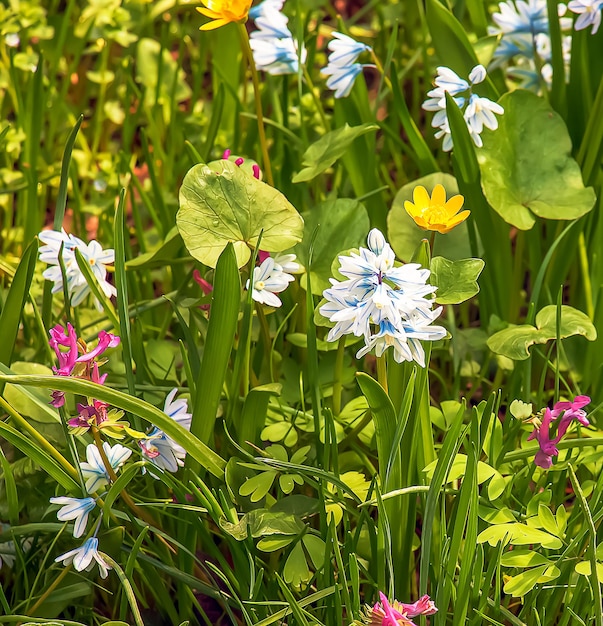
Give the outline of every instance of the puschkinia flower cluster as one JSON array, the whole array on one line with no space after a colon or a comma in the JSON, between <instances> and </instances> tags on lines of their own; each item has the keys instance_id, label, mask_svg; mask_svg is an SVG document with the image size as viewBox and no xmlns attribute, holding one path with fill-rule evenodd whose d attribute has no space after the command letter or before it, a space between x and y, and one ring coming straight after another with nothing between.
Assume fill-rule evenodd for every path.
<instances>
[{"instance_id":1,"label":"puschkinia flower cluster","mask_svg":"<svg viewBox=\"0 0 603 626\"><path fill-rule=\"evenodd\" d=\"M299 61L305 62L307 54L305 47L298 51L297 45L287 25L289 20L281 11L285 0L266 0L249 11L249 16L253 19L258 30L253 31L250 36L250 44L257 69L264 71L272 75L297 74L299 70Z\"/></svg>"},{"instance_id":2,"label":"puschkinia flower cluster","mask_svg":"<svg viewBox=\"0 0 603 626\"><path fill-rule=\"evenodd\" d=\"M473 93L473 87L483 82L487 76L485 68L481 65L477 65L470 72L468 81L460 77L448 67L438 67L435 82L435 88L428 92L428 99L423 103L422 108L427 111L435 112L431 126L438 129L435 138L443 138L443 151L450 151L453 147L453 142L446 110L446 93L450 94L459 108L464 109L463 115L470 134L476 146L481 147L483 143L480 135L484 127L494 130L498 129L498 122L494 114L501 115L505 112L500 105L486 98Z\"/></svg>"},{"instance_id":3,"label":"puschkinia flower cluster","mask_svg":"<svg viewBox=\"0 0 603 626\"><path fill-rule=\"evenodd\" d=\"M376 356L382 356L389 347L393 348L396 362L414 361L425 368L425 352L420 341L434 341L444 338L447 333L443 327L431 325L442 311L442 306L432 310L433 299L429 298L437 288L426 283L431 271L413 263L395 266L395 254L383 235L378 229L372 229L367 237L368 249L360 247L359 252L339 257L340 267L339 272L347 279L343 281L331 279L332 287L324 291L323 296L328 302L320 307L320 313L335 324L327 336L328 341L334 341L346 334L364 337L365 343L356 356L360 358L374 349Z\"/></svg>"},{"instance_id":4,"label":"puschkinia flower cluster","mask_svg":"<svg viewBox=\"0 0 603 626\"><path fill-rule=\"evenodd\" d=\"M514 64L506 69L508 76L518 81L522 87L536 91L540 90L543 79L548 85L552 79L552 50L549 32L549 24L546 0L508 0L499 4L499 10L491 15L495 25L488 28L488 34L501 37L490 67L506 66L512 59ZM568 72L571 53L571 35L564 35L562 39L563 59ZM571 19L561 17L566 11L565 5L559 4L560 27L562 31L570 31L572 24Z\"/></svg>"},{"instance_id":5,"label":"puschkinia flower cluster","mask_svg":"<svg viewBox=\"0 0 603 626\"><path fill-rule=\"evenodd\" d=\"M324 75L328 76L327 87L335 91L335 98L347 97L350 93L357 76L367 67L375 67L370 64L361 64L356 62L361 53L371 51L371 46L361 43L346 35L338 32L333 32L333 38L327 46L330 51L328 58L328 65L320 72Z\"/></svg>"},{"instance_id":6,"label":"puschkinia flower cluster","mask_svg":"<svg viewBox=\"0 0 603 626\"><path fill-rule=\"evenodd\" d=\"M76 307L83 302L85 298L90 292L90 288L76 260L75 253L76 248L88 264L101 289L108 298L116 295L116 288L107 281L107 270L106 266L114 264L115 256L113 249L103 250L102 246L94 239L88 244L77 237L62 230L60 232L47 230L39 233L38 238L45 244L39 248L39 257L42 262L47 263L50 267L43 272L43 277L54 283L52 294L63 290L63 273L60 266L59 255L61 255L64 266L68 292L72 306ZM100 302L95 298L95 305L98 310L102 310Z\"/></svg>"},{"instance_id":7,"label":"puschkinia flower cluster","mask_svg":"<svg viewBox=\"0 0 603 626\"><path fill-rule=\"evenodd\" d=\"M572 422L576 421L583 426L589 426L589 422L583 408L590 403L590 397L582 395L575 397L572 402L563 401L555 403L553 409L545 408L542 419L534 420L536 427L534 431L529 435L528 440L536 439L540 448L534 459L534 463L544 469L549 469L552 464L553 458L559 454L557 445L565 435ZM557 420L556 436L552 437L550 431L552 423Z\"/></svg>"},{"instance_id":8,"label":"puschkinia flower cluster","mask_svg":"<svg viewBox=\"0 0 603 626\"><path fill-rule=\"evenodd\" d=\"M252 288L252 299L258 303L277 308L281 306L282 302L276 294L283 292L294 279L292 273L296 273L300 271L301 267L296 261L296 256L293 254L283 254L272 257L267 252L260 252L259 259L261 264L255 267L253 273L251 280L247 280L246 289Z\"/></svg>"},{"instance_id":9,"label":"puschkinia flower cluster","mask_svg":"<svg viewBox=\"0 0 603 626\"><path fill-rule=\"evenodd\" d=\"M390 603L386 595L379 591L379 596L380 600L372 606L367 606L361 619L360 623L370 626L414 626L413 618L424 615L425 616L434 615L438 609L428 595L425 595L411 605L394 600Z\"/></svg>"}]
</instances>

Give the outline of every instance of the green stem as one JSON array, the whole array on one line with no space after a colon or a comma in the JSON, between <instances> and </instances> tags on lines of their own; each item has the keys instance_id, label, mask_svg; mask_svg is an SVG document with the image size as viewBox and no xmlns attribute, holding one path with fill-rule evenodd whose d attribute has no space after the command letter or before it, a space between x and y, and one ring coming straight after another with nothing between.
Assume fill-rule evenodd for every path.
<instances>
[{"instance_id":1,"label":"green stem","mask_svg":"<svg viewBox=\"0 0 603 626\"><path fill-rule=\"evenodd\" d=\"M311 95L315 104L317 110L321 119L325 132L330 132L330 125L325 113L321 102L315 91L313 82L305 64L302 64L304 78L308 86Z\"/></svg>"},{"instance_id":2,"label":"green stem","mask_svg":"<svg viewBox=\"0 0 603 626\"><path fill-rule=\"evenodd\" d=\"M582 231L579 236L579 240L578 244L579 248L579 254L580 264L582 272L585 296L585 302L587 313L590 319L594 321L595 312L593 302L593 298L592 285L590 277L588 258L584 232Z\"/></svg>"},{"instance_id":3,"label":"green stem","mask_svg":"<svg viewBox=\"0 0 603 626\"><path fill-rule=\"evenodd\" d=\"M343 336L339 339L335 364L332 404L333 412L334 416L338 416L341 411L341 405L343 385L342 382L345 351L345 336Z\"/></svg>"},{"instance_id":4,"label":"green stem","mask_svg":"<svg viewBox=\"0 0 603 626\"><path fill-rule=\"evenodd\" d=\"M388 393L387 368L386 358L385 354L377 358L377 377L378 381L384 389L386 393Z\"/></svg>"},{"instance_id":5,"label":"green stem","mask_svg":"<svg viewBox=\"0 0 603 626\"><path fill-rule=\"evenodd\" d=\"M249 36L245 25L241 23L239 27L243 52L247 59L251 74L254 90L259 139L261 148L264 171L266 175L266 179L269 185L274 186L274 183L270 161L265 131L263 112L261 98L259 79L252 52L249 41Z\"/></svg>"}]
</instances>

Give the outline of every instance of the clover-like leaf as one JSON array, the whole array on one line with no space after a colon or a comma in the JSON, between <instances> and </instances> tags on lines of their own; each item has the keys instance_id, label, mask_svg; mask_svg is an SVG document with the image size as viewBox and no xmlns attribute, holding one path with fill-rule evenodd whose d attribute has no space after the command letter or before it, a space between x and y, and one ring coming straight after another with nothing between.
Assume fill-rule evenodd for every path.
<instances>
[{"instance_id":1,"label":"clover-like leaf","mask_svg":"<svg viewBox=\"0 0 603 626\"><path fill-rule=\"evenodd\" d=\"M556 325L557 309L556 305L549 305L541 310L536 316L535 322L536 326L526 324L520 325L512 325L492 335L487 342L488 347L495 353L502 355L514 360L524 360L530 357L529 347L534 344L544 344L557 337ZM560 337L564 338L574 335L581 335L590 341L594 341L597 337L597 332L593 324L586 314L567 305L561 305L561 322L559 332Z\"/></svg>"},{"instance_id":2,"label":"clover-like leaf","mask_svg":"<svg viewBox=\"0 0 603 626\"><path fill-rule=\"evenodd\" d=\"M289 249L301 241L303 234L303 219L282 193L246 173L230 161L220 160L210 166L203 164L196 165L186 174L180 192L180 207L176 219L178 228L186 246L192 256L206 265L215 267L220 254L229 242L233 243L239 268L248 262L261 234L261 249L270 252L279 252Z\"/></svg>"},{"instance_id":3,"label":"clover-like leaf","mask_svg":"<svg viewBox=\"0 0 603 626\"><path fill-rule=\"evenodd\" d=\"M442 257L434 257L430 263L431 275L430 282L438 287L436 294L436 303L441 304L458 304L476 295L479 291L477 280L486 263L481 259L467 259L452 261Z\"/></svg>"},{"instance_id":4,"label":"clover-like leaf","mask_svg":"<svg viewBox=\"0 0 603 626\"><path fill-rule=\"evenodd\" d=\"M343 127L330 132L308 147L302 158L302 164L306 167L293 177L292 182L297 183L311 180L327 169L345 154L352 142L357 138L380 127L375 124L365 124L351 127L346 123Z\"/></svg>"},{"instance_id":5,"label":"clover-like leaf","mask_svg":"<svg viewBox=\"0 0 603 626\"><path fill-rule=\"evenodd\" d=\"M489 203L505 221L524 231L532 228L537 217L561 220L571 220L582 216L593 208L596 198L593 189L584 187L580 168L571 155L571 141L564 121L548 104L544 99L530 92L518 89L504 95L499 102L506 112L499 118L499 128L495 131L484 130L484 147L478 151L478 160L481 172L483 191Z\"/></svg>"}]
</instances>

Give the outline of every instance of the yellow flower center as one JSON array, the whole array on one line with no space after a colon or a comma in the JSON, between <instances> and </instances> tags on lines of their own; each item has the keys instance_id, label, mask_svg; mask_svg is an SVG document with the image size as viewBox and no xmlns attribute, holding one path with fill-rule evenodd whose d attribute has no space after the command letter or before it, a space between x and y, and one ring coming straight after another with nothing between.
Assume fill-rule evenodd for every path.
<instances>
[{"instance_id":1,"label":"yellow flower center","mask_svg":"<svg viewBox=\"0 0 603 626\"><path fill-rule=\"evenodd\" d=\"M265 283L262 281L257 281L254 285L255 289L259 291L260 291L264 290L265 286Z\"/></svg>"},{"instance_id":2,"label":"yellow flower center","mask_svg":"<svg viewBox=\"0 0 603 626\"><path fill-rule=\"evenodd\" d=\"M448 215L444 207L444 206L438 204L436 205L431 204L424 208L422 212L422 216L431 223L446 223L448 220Z\"/></svg>"}]
</instances>

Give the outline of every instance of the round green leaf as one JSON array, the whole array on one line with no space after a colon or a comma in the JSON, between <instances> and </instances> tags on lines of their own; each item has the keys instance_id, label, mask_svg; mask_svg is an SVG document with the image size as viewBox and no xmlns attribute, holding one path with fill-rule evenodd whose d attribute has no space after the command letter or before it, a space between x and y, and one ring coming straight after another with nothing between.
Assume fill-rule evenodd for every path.
<instances>
[{"instance_id":1,"label":"round green leaf","mask_svg":"<svg viewBox=\"0 0 603 626\"><path fill-rule=\"evenodd\" d=\"M222 160L215 163L212 168L204 164L196 165L186 174L180 192L180 208L177 214L177 225L186 246L192 256L206 265L215 267L220 254L229 242L233 243L239 268L246 264L261 235L261 248L269 252L279 252L289 249L301 241L303 233L303 220L297 211L279 191L249 175L229 161Z\"/></svg>"},{"instance_id":2,"label":"round green leaf","mask_svg":"<svg viewBox=\"0 0 603 626\"><path fill-rule=\"evenodd\" d=\"M299 260L311 274L312 292L318 295L330 286L329 280L332 275L332 265L339 254L343 251L360 246L366 246L366 240L370 227L370 222L367 211L363 204L353 199L337 199L324 202L316 206L310 211L303 214L304 224L304 242L295 247L295 251ZM313 246L312 263L309 262L309 247L311 240ZM299 283L305 287L306 281L302 278ZM312 242L312 235L317 228L315 237Z\"/></svg>"},{"instance_id":3,"label":"round green leaf","mask_svg":"<svg viewBox=\"0 0 603 626\"><path fill-rule=\"evenodd\" d=\"M495 131L484 130L484 147L478 151L478 160L481 172L483 191L489 203L505 221L523 230L531 229L537 218L573 220L592 210L596 199L593 189L584 187L579 166L571 156L571 141L565 124L561 117L551 109L545 100L528 91L518 89L503 96L499 101L505 112L499 119L499 128Z\"/></svg>"},{"instance_id":4,"label":"round green leaf","mask_svg":"<svg viewBox=\"0 0 603 626\"><path fill-rule=\"evenodd\" d=\"M418 227L406 211L404 207L404 201L412 201L414 188L420 184L431 194L436 184L440 184L445 188L447 199L459 193L457 181L453 176L443 173L434 173L415 180L403 186L397 193L393 201L392 206L387 218L388 239L398 258L407 261L411 259L421 240L430 237L431 233ZM447 234L436 233L434 249L439 254L449 259L458 260L472 256L466 222L463 222Z\"/></svg>"}]
</instances>

